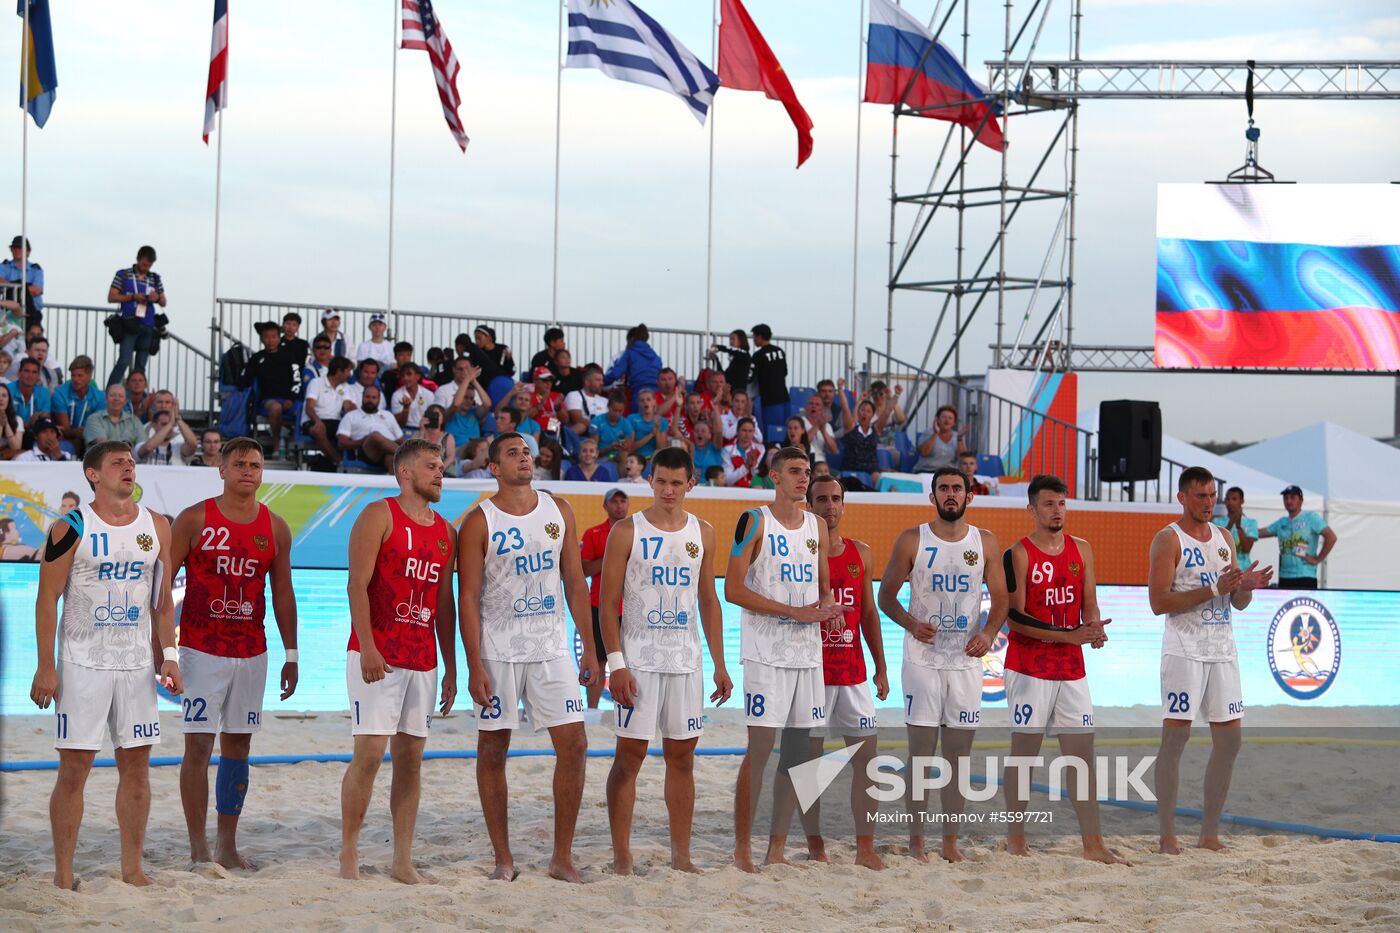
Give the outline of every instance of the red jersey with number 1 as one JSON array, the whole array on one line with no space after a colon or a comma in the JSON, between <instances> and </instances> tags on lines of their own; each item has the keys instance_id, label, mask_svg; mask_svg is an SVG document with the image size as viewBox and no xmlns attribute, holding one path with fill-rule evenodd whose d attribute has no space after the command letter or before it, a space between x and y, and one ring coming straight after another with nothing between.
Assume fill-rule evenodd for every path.
<instances>
[{"instance_id":1,"label":"red jersey with number 1","mask_svg":"<svg viewBox=\"0 0 1400 933\"><path fill-rule=\"evenodd\" d=\"M843 686L863 684L866 679L866 667L860 631L866 568L853 541L843 537L843 549L840 554L828 557L829 581L833 597L844 609L843 619L844 627L838 631L823 631L822 654L825 684L829 686Z\"/></svg>"},{"instance_id":2,"label":"red jersey with number 1","mask_svg":"<svg viewBox=\"0 0 1400 933\"><path fill-rule=\"evenodd\" d=\"M220 657L250 658L266 653L265 618L265 581L277 551L271 514L267 506L259 504L256 519L247 524L230 521L219 509L213 497L204 502L204 521L197 540L185 559L186 585L179 621L179 645Z\"/></svg>"},{"instance_id":3,"label":"red jersey with number 1","mask_svg":"<svg viewBox=\"0 0 1400 933\"><path fill-rule=\"evenodd\" d=\"M370 620L376 648L390 667L422 671L433 670L437 667L436 616L440 586L449 579L450 537L445 519L435 513L431 525L421 525L407 515L393 496L385 500L391 515L391 530L378 551L372 576L368 585ZM360 651L360 642L352 627L347 650Z\"/></svg>"},{"instance_id":4,"label":"red jersey with number 1","mask_svg":"<svg viewBox=\"0 0 1400 933\"><path fill-rule=\"evenodd\" d=\"M1027 558L1027 579L1021 582L1026 592L1024 612L1032 617L1060 628L1073 628L1080 625L1084 591L1084 563L1073 537L1064 535L1064 546L1059 554L1051 555L1039 549L1027 538L1021 539ZM1020 634L1013 630L1009 635L1004 667L1008 670L1048 680L1076 680L1085 676L1082 645L1048 642Z\"/></svg>"}]
</instances>

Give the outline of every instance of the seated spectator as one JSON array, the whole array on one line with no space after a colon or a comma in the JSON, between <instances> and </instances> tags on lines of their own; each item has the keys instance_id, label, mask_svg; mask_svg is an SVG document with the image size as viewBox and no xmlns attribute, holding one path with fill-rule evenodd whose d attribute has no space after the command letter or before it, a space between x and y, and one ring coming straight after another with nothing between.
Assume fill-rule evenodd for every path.
<instances>
[{"instance_id":1,"label":"seated spectator","mask_svg":"<svg viewBox=\"0 0 1400 933\"><path fill-rule=\"evenodd\" d=\"M669 427L669 422L658 414L654 391L645 388L637 394L638 411L628 417L631 442L630 449L639 454L647 462L659 446L666 444L666 437Z\"/></svg>"},{"instance_id":2,"label":"seated spectator","mask_svg":"<svg viewBox=\"0 0 1400 933\"><path fill-rule=\"evenodd\" d=\"M31 425L32 447L13 458L15 462L53 461L64 461L72 459L60 446L58 427L47 417L41 417Z\"/></svg>"},{"instance_id":3,"label":"seated spectator","mask_svg":"<svg viewBox=\"0 0 1400 933\"><path fill-rule=\"evenodd\" d=\"M152 397L148 389L148 381L144 372L140 370L133 370L128 376L125 384L126 392L126 410L138 418L143 424L149 420Z\"/></svg>"},{"instance_id":4,"label":"seated spectator","mask_svg":"<svg viewBox=\"0 0 1400 933\"><path fill-rule=\"evenodd\" d=\"M739 421L735 443L725 447L722 452L726 486L749 487L756 476L759 464L764 454L763 444L756 439L756 425L753 417L745 417Z\"/></svg>"},{"instance_id":5,"label":"seated spectator","mask_svg":"<svg viewBox=\"0 0 1400 933\"><path fill-rule=\"evenodd\" d=\"M626 454L622 461L619 480L623 482L634 483L646 483L644 475L647 463L645 458L635 451Z\"/></svg>"},{"instance_id":6,"label":"seated spectator","mask_svg":"<svg viewBox=\"0 0 1400 933\"><path fill-rule=\"evenodd\" d=\"M918 448L919 458L914 468L914 473L930 473L943 466L953 466L963 438L967 432L966 424L959 430L957 411L952 405L943 405L936 410L934 430L919 441Z\"/></svg>"},{"instance_id":7,"label":"seated spectator","mask_svg":"<svg viewBox=\"0 0 1400 933\"><path fill-rule=\"evenodd\" d=\"M685 403L685 394L684 387L675 370L669 367L665 367L658 371L656 397L658 414L670 421L678 417L682 413Z\"/></svg>"},{"instance_id":8,"label":"seated spectator","mask_svg":"<svg viewBox=\"0 0 1400 933\"><path fill-rule=\"evenodd\" d=\"M831 476L832 474L830 467L829 462L825 461L821 461L813 465L812 472L812 477L815 478L821 476Z\"/></svg>"},{"instance_id":9,"label":"seated spectator","mask_svg":"<svg viewBox=\"0 0 1400 933\"><path fill-rule=\"evenodd\" d=\"M563 457L561 447L554 441L547 439L540 441L539 452L535 458L534 479L538 481L551 480L558 480L560 476L560 470Z\"/></svg>"},{"instance_id":10,"label":"seated spectator","mask_svg":"<svg viewBox=\"0 0 1400 933\"><path fill-rule=\"evenodd\" d=\"M644 323L628 330L626 348L605 374L605 382L609 384L624 382L632 395L634 410L639 410L641 390L657 389L659 373L663 365L661 359L649 344L649 331Z\"/></svg>"},{"instance_id":11,"label":"seated spectator","mask_svg":"<svg viewBox=\"0 0 1400 933\"><path fill-rule=\"evenodd\" d=\"M26 355L40 363L41 367L40 383L53 392L63 381L63 374L61 368L48 358L49 340L41 333L28 338L26 342Z\"/></svg>"},{"instance_id":12,"label":"seated spectator","mask_svg":"<svg viewBox=\"0 0 1400 933\"><path fill-rule=\"evenodd\" d=\"M402 364L397 371L402 384L392 395L390 410L401 426L411 431L418 429L421 425L423 414L433 402L433 393L422 385L422 370L417 364L410 361Z\"/></svg>"},{"instance_id":13,"label":"seated spectator","mask_svg":"<svg viewBox=\"0 0 1400 933\"><path fill-rule=\"evenodd\" d=\"M281 343L295 363L300 367L305 367L310 349L308 342L298 335L302 322L301 316L296 311L288 311L282 319L281 334Z\"/></svg>"},{"instance_id":14,"label":"seated spectator","mask_svg":"<svg viewBox=\"0 0 1400 933\"><path fill-rule=\"evenodd\" d=\"M187 465L194 466L218 468L222 466L222 448L224 440L219 430L215 427L205 428L200 437L200 448Z\"/></svg>"},{"instance_id":15,"label":"seated spectator","mask_svg":"<svg viewBox=\"0 0 1400 933\"><path fill-rule=\"evenodd\" d=\"M600 458L617 461L631 449L631 423L625 415L627 405L626 396L619 391L609 397L606 413L592 417L591 429L598 441Z\"/></svg>"},{"instance_id":16,"label":"seated spectator","mask_svg":"<svg viewBox=\"0 0 1400 933\"><path fill-rule=\"evenodd\" d=\"M744 418L754 418L752 399L746 390L731 391L730 400L731 416L726 418L722 411L721 416L721 422L724 440L726 444L732 444L737 436L737 423Z\"/></svg>"},{"instance_id":17,"label":"seated spectator","mask_svg":"<svg viewBox=\"0 0 1400 933\"><path fill-rule=\"evenodd\" d=\"M377 312L370 315L369 324L370 338L359 343L355 351L355 360L362 361L373 359L380 364L381 372L394 364L393 345L386 339L387 323L384 313Z\"/></svg>"},{"instance_id":18,"label":"seated spectator","mask_svg":"<svg viewBox=\"0 0 1400 933\"><path fill-rule=\"evenodd\" d=\"M402 384L401 369L412 361L414 349L412 344L406 341L398 341L393 346L393 361L391 366L381 372L380 381L382 391L391 398L396 391ZM420 366L420 383L423 374Z\"/></svg>"},{"instance_id":19,"label":"seated spectator","mask_svg":"<svg viewBox=\"0 0 1400 933\"><path fill-rule=\"evenodd\" d=\"M690 392L685 397L685 404L679 416L670 422L670 432L672 437L684 440L689 444L693 442L697 425L703 423L709 425L712 436L718 432L720 424L720 414L712 408L706 409L703 395L698 392Z\"/></svg>"},{"instance_id":20,"label":"seated spectator","mask_svg":"<svg viewBox=\"0 0 1400 933\"><path fill-rule=\"evenodd\" d=\"M356 396L349 381L352 365L349 359L342 357L332 357L325 375L313 379L307 389L302 414L304 432L311 437L317 448L332 464L338 465L342 459L337 439L341 420L358 406Z\"/></svg>"},{"instance_id":21,"label":"seated spectator","mask_svg":"<svg viewBox=\"0 0 1400 933\"><path fill-rule=\"evenodd\" d=\"M27 324L41 324L43 316L44 271L40 265L31 261L29 256L32 245L27 239L21 236L14 236L10 248L10 259L0 263L0 280L17 285L23 281L27 284L27 294L23 300L23 304L16 303Z\"/></svg>"},{"instance_id":22,"label":"seated spectator","mask_svg":"<svg viewBox=\"0 0 1400 933\"><path fill-rule=\"evenodd\" d=\"M379 387L371 385L364 388L359 407L345 414L340 423L337 433L338 445L343 452L354 452L359 460L382 467L387 466L405 438L397 421L387 412L380 409L381 395Z\"/></svg>"},{"instance_id":23,"label":"seated spectator","mask_svg":"<svg viewBox=\"0 0 1400 933\"><path fill-rule=\"evenodd\" d=\"M558 435L565 413L562 395L554 390L555 377L553 372L545 366L533 370L531 383L521 383L516 387L514 404L520 409L525 418L532 419L542 426L545 434Z\"/></svg>"},{"instance_id":24,"label":"seated spectator","mask_svg":"<svg viewBox=\"0 0 1400 933\"><path fill-rule=\"evenodd\" d=\"M443 408L447 417L445 429L452 437L457 448L462 449L470 439L481 436L481 419L490 416L490 396L480 382L480 371L466 356L453 360L450 380L444 381L434 393L433 403Z\"/></svg>"},{"instance_id":25,"label":"seated spectator","mask_svg":"<svg viewBox=\"0 0 1400 933\"><path fill-rule=\"evenodd\" d=\"M771 476L772 464L780 447L775 446L766 449L758 464L750 484L750 488L759 489L775 489L775 484Z\"/></svg>"},{"instance_id":26,"label":"seated spectator","mask_svg":"<svg viewBox=\"0 0 1400 933\"><path fill-rule=\"evenodd\" d=\"M24 428L13 404L9 386L0 381L0 461L11 459L21 452Z\"/></svg>"},{"instance_id":27,"label":"seated spectator","mask_svg":"<svg viewBox=\"0 0 1400 933\"><path fill-rule=\"evenodd\" d=\"M182 417L175 396L166 389L153 394L151 409L151 418L145 430L145 441L133 451L138 462L147 465L184 465L187 459L196 453L198 446L195 434Z\"/></svg>"},{"instance_id":28,"label":"seated spectator","mask_svg":"<svg viewBox=\"0 0 1400 933\"><path fill-rule=\"evenodd\" d=\"M459 466L460 475L466 479L494 479L488 467L489 440L483 437L477 437L469 440L464 449L464 454Z\"/></svg>"},{"instance_id":29,"label":"seated spectator","mask_svg":"<svg viewBox=\"0 0 1400 933\"><path fill-rule=\"evenodd\" d=\"M17 379L9 385L12 401L18 416L27 428L32 428L39 420L50 421L52 397L49 391L40 384L41 368L39 362L27 357L20 359Z\"/></svg>"},{"instance_id":30,"label":"seated spectator","mask_svg":"<svg viewBox=\"0 0 1400 933\"><path fill-rule=\"evenodd\" d=\"M151 246L142 246L138 251L135 265L117 271L109 288L108 303L119 305L118 313L122 326L118 357L107 381L108 385L122 383L129 367L145 371L148 357L156 339L156 307L166 307L167 299L161 276L150 269L156 260L156 252Z\"/></svg>"},{"instance_id":31,"label":"seated spectator","mask_svg":"<svg viewBox=\"0 0 1400 933\"><path fill-rule=\"evenodd\" d=\"M722 465L724 461L722 448L715 443L713 431L709 422L702 420L696 424L691 445L692 458L696 472L703 475L704 470L711 466Z\"/></svg>"},{"instance_id":32,"label":"seated spectator","mask_svg":"<svg viewBox=\"0 0 1400 933\"><path fill-rule=\"evenodd\" d=\"M571 351L561 348L556 355L553 364L548 367L556 376L555 389L560 394L565 396L581 388L585 372L573 366Z\"/></svg>"},{"instance_id":33,"label":"seated spectator","mask_svg":"<svg viewBox=\"0 0 1400 933\"><path fill-rule=\"evenodd\" d=\"M291 414L300 391L299 384L302 367L281 344L281 329L274 321L264 321L256 325L262 344L262 349L252 355L245 365L242 387L254 389L262 412L268 419L272 440L267 452L269 456L275 456L280 448L284 419Z\"/></svg>"},{"instance_id":34,"label":"seated spectator","mask_svg":"<svg viewBox=\"0 0 1400 933\"><path fill-rule=\"evenodd\" d=\"M589 434L593 419L608 412L609 400L603 393L603 373L601 367L591 364L583 370L581 388L564 395L564 406L570 430L581 436Z\"/></svg>"},{"instance_id":35,"label":"seated spectator","mask_svg":"<svg viewBox=\"0 0 1400 933\"><path fill-rule=\"evenodd\" d=\"M441 405L432 404L424 411L417 436L438 445L443 450L443 462L450 466L456 462L456 445L453 436L444 429L447 420L445 410Z\"/></svg>"},{"instance_id":36,"label":"seated spectator","mask_svg":"<svg viewBox=\"0 0 1400 933\"><path fill-rule=\"evenodd\" d=\"M813 458L812 447L807 435L803 417L795 414L787 419L785 425L785 436L782 446L799 448L807 455L810 464Z\"/></svg>"},{"instance_id":37,"label":"seated spectator","mask_svg":"<svg viewBox=\"0 0 1400 933\"><path fill-rule=\"evenodd\" d=\"M310 385L313 380L325 376L331 360L336 356L332 349L332 342L323 335L317 335L311 343L311 357L303 368L302 373L302 385L304 393L309 390Z\"/></svg>"},{"instance_id":38,"label":"seated spectator","mask_svg":"<svg viewBox=\"0 0 1400 933\"><path fill-rule=\"evenodd\" d=\"M344 356L353 360L355 359L349 355L349 347L344 336L340 331L340 315L336 309L330 308L321 313L321 332L317 335L317 339L324 339L330 344L331 356Z\"/></svg>"},{"instance_id":39,"label":"seated spectator","mask_svg":"<svg viewBox=\"0 0 1400 933\"><path fill-rule=\"evenodd\" d=\"M845 394L845 379L840 380L839 390L836 383L829 379L821 379L816 386L816 395L820 404L827 414L827 422L831 427L835 436L839 438L846 428L843 421L841 404L837 399L837 393Z\"/></svg>"},{"instance_id":40,"label":"seated spectator","mask_svg":"<svg viewBox=\"0 0 1400 933\"><path fill-rule=\"evenodd\" d=\"M565 335L563 330L556 326L551 326L545 330L543 337L544 348L534 354L531 360L530 367L532 372L541 367L547 367L552 368L555 361L555 356L558 351L565 349Z\"/></svg>"},{"instance_id":41,"label":"seated spectator","mask_svg":"<svg viewBox=\"0 0 1400 933\"><path fill-rule=\"evenodd\" d=\"M721 487L725 485L725 472L721 465L715 464L704 468L703 475L706 486Z\"/></svg>"},{"instance_id":42,"label":"seated spectator","mask_svg":"<svg viewBox=\"0 0 1400 933\"><path fill-rule=\"evenodd\" d=\"M977 474L978 457L975 452L964 450L958 453L958 468L964 475L967 481L969 494L988 496L997 494L997 479Z\"/></svg>"},{"instance_id":43,"label":"seated spectator","mask_svg":"<svg viewBox=\"0 0 1400 933\"><path fill-rule=\"evenodd\" d=\"M896 385L892 391L884 381L876 380L870 383L870 396L876 407L876 422L881 425L881 445L893 449L894 443L894 432L905 425L907 418L899 402L904 390L903 385Z\"/></svg>"},{"instance_id":44,"label":"seated spectator","mask_svg":"<svg viewBox=\"0 0 1400 933\"><path fill-rule=\"evenodd\" d=\"M380 388L382 397L382 388L379 381L380 364L378 360L361 360L355 370L355 379L350 391L358 407L364 389L370 386Z\"/></svg>"},{"instance_id":45,"label":"seated spectator","mask_svg":"<svg viewBox=\"0 0 1400 933\"><path fill-rule=\"evenodd\" d=\"M833 428L830 418L830 409L822 400L819 394L808 398L803 414L798 416L808 440L813 463L825 462L828 452L837 450L838 434ZM840 433L844 434L844 426Z\"/></svg>"},{"instance_id":46,"label":"seated spectator","mask_svg":"<svg viewBox=\"0 0 1400 933\"><path fill-rule=\"evenodd\" d=\"M841 441L842 457L842 476L857 472L869 474L872 478L872 487L879 467L878 453L879 437L875 421L875 405L869 398L861 400L857 406L856 422L850 430L846 431Z\"/></svg>"},{"instance_id":47,"label":"seated spectator","mask_svg":"<svg viewBox=\"0 0 1400 933\"><path fill-rule=\"evenodd\" d=\"M703 388L703 400L705 409L717 408L718 403L722 401L727 404L730 397L730 389L724 378L723 373L718 370L707 370L703 382L703 386L697 384L697 389Z\"/></svg>"},{"instance_id":48,"label":"seated spectator","mask_svg":"<svg viewBox=\"0 0 1400 933\"><path fill-rule=\"evenodd\" d=\"M75 357L69 367L69 380L54 391L51 398L51 416L59 429L61 439L69 441L76 448L81 446L85 422L92 415L102 412L106 405L103 391L93 384L94 364L89 356L80 355Z\"/></svg>"},{"instance_id":49,"label":"seated spectator","mask_svg":"<svg viewBox=\"0 0 1400 933\"><path fill-rule=\"evenodd\" d=\"M482 323L476 327L473 333L474 345L468 348L468 353L473 363L482 373L481 378L491 395L493 402L498 402L503 394L510 391L516 367L509 347L496 342L494 329Z\"/></svg>"},{"instance_id":50,"label":"seated spectator","mask_svg":"<svg viewBox=\"0 0 1400 933\"><path fill-rule=\"evenodd\" d=\"M507 407L497 411L493 428L488 434L489 438L500 434L513 432L521 434L525 438L532 457L539 455L540 427L533 419L525 418L518 409Z\"/></svg>"},{"instance_id":51,"label":"seated spectator","mask_svg":"<svg viewBox=\"0 0 1400 933\"><path fill-rule=\"evenodd\" d=\"M145 424L127 409L128 399L125 388L118 383L108 388L104 396L105 411L90 416L84 423L83 444L87 446L106 441L123 441L131 445L133 452L146 437Z\"/></svg>"},{"instance_id":52,"label":"seated spectator","mask_svg":"<svg viewBox=\"0 0 1400 933\"><path fill-rule=\"evenodd\" d=\"M0 378L12 379L17 377L17 361L25 356L24 318L20 302L3 297L4 292L0 291L0 328L0 349L4 352L7 359L5 368L0 371Z\"/></svg>"},{"instance_id":53,"label":"seated spectator","mask_svg":"<svg viewBox=\"0 0 1400 933\"><path fill-rule=\"evenodd\" d=\"M608 470L604 470L598 465L599 451L597 438L587 437L580 442L578 457L578 463L570 466L564 479L571 481L605 482L610 481L611 475Z\"/></svg>"},{"instance_id":54,"label":"seated spectator","mask_svg":"<svg viewBox=\"0 0 1400 933\"><path fill-rule=\"evenodd\" d=\"M440 385L451 380L451 358L446 356L443 349L436 347L429 347L425 355L427 377L436 384Z\"/></svg>"},{"instance_id":55,"label":"seated spectator","mask_svg":"<svg viewBox=\"0 0 1400 933\"><path fill-rule=\"evenodd\" d=\"M14 356L4 349L0 349L0 382L7 384L14 381L18 375L18 359L23 358ZM7 375L11 372L15 373L14 378Z\"/></svg>"}]
</instances>

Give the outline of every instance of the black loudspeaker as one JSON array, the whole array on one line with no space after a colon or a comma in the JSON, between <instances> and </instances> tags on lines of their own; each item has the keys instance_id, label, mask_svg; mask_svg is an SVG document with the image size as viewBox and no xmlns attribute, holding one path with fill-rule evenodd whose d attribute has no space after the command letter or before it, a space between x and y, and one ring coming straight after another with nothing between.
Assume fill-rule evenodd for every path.
<instances>
[{"instance_id":1,"label":"black loudspeaker","mask_svg":"<svg viewBox=\"0 0 1400 933\"><path fill-rule=\"evenodd\" d=\"M1162 429L1160 408L1157 402L1132 400L1101 401L1099 423L1099 477L1101 481L1126 482L1153 480L1159 477L1161 467L1161 447Z\"/></svg>"}]
</instances>

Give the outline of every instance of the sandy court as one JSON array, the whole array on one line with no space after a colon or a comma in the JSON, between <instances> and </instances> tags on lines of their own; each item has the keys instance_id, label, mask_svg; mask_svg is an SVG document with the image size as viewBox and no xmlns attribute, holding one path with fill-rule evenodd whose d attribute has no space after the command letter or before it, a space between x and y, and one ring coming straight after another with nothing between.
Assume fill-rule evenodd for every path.
<instances>
[{"instance_id":1,"label":"sandy court","mask_svg":"<svg viewBox=\"0 0 1400 933\"><path fill-rule=\"evenodd\" d=\"M1186 930L1291 929L1300 926L1400 929L1400 845L1322 840L1291 835L1234 835L1229 855L1190 850L1178 859L1152 854L1155 825L1150 814L1106 820L1112 845L1137 864L1133 869L1085 863L1069 839L1045 837L1034 859L1016 859L998 850L998 834L970 830L966 850L978 860L957 865L915 863L892 834L879 840L889 869L879 875L853 865L849 835L831 842L834 864L778 867L752 878L726 866L731 846L735 757L698 758L694 856L707 873L698 877L669 870L661 763L653 758L642 771L634 835L638 877L613 877L604 795L609 758L591 758L575 852L587 884L571 889L544 877L552 830L549 758L522 758L511 762L512 841L521 876L513 885L487 881L490 857L470 760L426 762L415 856L438 885L408 889L386 877L390 848L387 766L381 773L361 844L368 879L351 883L334 876L339 840L339 787L343 763L255 767L240 833L243 852L263 867L255 873L232 873L208 864L191 871L174 767L152 769L153 806L145 850L153 888L134 890L118 880L113 769L94 770L76 864L83 888L77 893L54 890L47 813L53 772L6 773L0 836L0 928L51 929L84 926L227 928L228 923L320 929L537 929L617 926L669 929L820 929L869 927L896 929L1071 929L1106 923L1122 929ZM340 713L281 719L270 714L253 754L348 751L348 722ZM3 742L5 760L52 758L50 717L8 717ZM436 724L428 748L474 748L469 718L460 714ZM701 742L712 747L741 745L744 729L729 711L719 715ZM1340 802L1370 801L1382 812L1395 812L1394 786L1359 786ZM1245 747L1239 773L1279 767L1269 749ZM1199 766L1189 758L1183 772L1183 804L1199 803ZM159 755L179 753L178 723L167 713ZM1268 812L1247 795L1230 801L1232 812ZM590 747L611 746L610 729L591 726ZM541 739L522 732L516 747L544 745Z\"/></svg>"}]
</instances>

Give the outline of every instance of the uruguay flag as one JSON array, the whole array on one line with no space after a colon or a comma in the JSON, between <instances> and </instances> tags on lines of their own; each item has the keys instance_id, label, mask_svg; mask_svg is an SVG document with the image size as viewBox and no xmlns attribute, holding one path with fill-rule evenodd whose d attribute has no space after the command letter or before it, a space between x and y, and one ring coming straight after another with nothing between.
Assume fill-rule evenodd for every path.
<instances>
[{"instance_id":1,"label":"uruguay flag","mask_svg":"<svg viewBox=\"0 0 1400 933\"><path fill-rule=\"evenodd\" d=\"M720 82L715 74L649 15L627 0L568 0L568 44L566 68L596 68L614 78L663 90L681 98L703 126L711 102Z\"/></svg>"},{"instance_id":2,"label":"uruguay flag","mask_svg":"<svg viewBox=\"0 0 1400 933\"><path fill-rule=\"evenodd\" d=\"M21 99L21 106L28 110L36 125L41 128L45 125L56 98L57 77L48 0L29 0L29 34L22 39L28 45L28 101ZM19 0L17 11L19 16L24 17L25 0ZM23 99L25 84L22 76L20 93Z\"/></svg>"},{"instance_id":3,"label":"uruguay flag","mask_svg":"<svg viewBox=\"0 0 1400 933\"><path fill-rule=\"evenodd\" d=\"M988 91L969 75L947 47L934 41L932 34L917 20L889 0L870 0L865 102L897 104L902 100L911 108L935 107L939 109L923 110L919 115L958 123L974 131L977 141L1000 152L1003 146L1003 133L995 118L1001 112L999 103L983 101Z\"/></svg>"}]
</instances>

